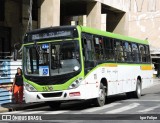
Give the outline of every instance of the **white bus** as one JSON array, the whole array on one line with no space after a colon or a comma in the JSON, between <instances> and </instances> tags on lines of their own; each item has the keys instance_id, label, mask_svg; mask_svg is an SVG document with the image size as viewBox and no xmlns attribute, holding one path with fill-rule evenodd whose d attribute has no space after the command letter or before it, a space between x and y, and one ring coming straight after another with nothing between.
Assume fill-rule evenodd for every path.
<instances>
[{"instance_id":1,"label":"white bus","mask_svg":"<svg viewBox=\"0 0 160 123\"><path fill-rule=\"evenodd\" d=\"M126 93L130 97L135 97L139 98L141 95L142 89L148 87L152 84L153 80L153 73L151 61L148 41L133 38L111 33L102 31L96 29L80 26L64 26L60 27L54 27L36 30L30 32L26 34L23 46L23 60L24 86L25 99L27 103L32 102L45 102L53 108L58 108L63 101L84 100L93 99L97 106L103 106L106 100L106 96L118 94L122 93Z\"/></svg>"}]
</instances>

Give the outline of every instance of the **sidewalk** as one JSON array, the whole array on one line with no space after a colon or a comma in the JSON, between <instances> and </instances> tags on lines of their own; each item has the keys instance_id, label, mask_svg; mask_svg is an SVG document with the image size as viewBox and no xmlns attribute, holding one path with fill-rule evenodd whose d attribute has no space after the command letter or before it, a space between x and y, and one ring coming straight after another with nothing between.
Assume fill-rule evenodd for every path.
<instances>
[{"instance_id":1,"label":"sidewalk","mask_svg":"<svg viewBox=\"0 0 160 123\"><path fill-rule=\"evenodd\" d=\"M159 81L160 83L160 78L156 77L157 78L153 78L153 81Z\"/></svg>"},{"instance_id":2,"label":"sidewalk","mask_svg":"<svg viewBox=\"0 0 160 123\"><path fill-rule=\"evenodd\" d=\"M35 108L46 106L47 105L43 102L39 103L27 103L29 104L25 103L20 104L8 103L0 105L0 113L8 112L22 110L30 109Z\"/></svg>"}]
</instances>

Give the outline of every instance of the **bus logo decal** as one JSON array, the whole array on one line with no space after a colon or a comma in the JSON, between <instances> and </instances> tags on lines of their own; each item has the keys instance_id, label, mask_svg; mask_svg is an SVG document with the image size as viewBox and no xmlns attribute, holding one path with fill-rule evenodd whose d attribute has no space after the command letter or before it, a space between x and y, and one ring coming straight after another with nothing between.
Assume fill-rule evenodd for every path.
<instances>
[{"instance_id":1,"label":"bus logo decal","mask_svg":"<svg viewBox=\"0 0 160 123\"><path fill-rule=\"evenodd\" d=\"M39 75L42 76L49 76L49 67L47 66L39 66Z\"/></svg>"},{"instance_id":2,"label":"bus logo decal","mask_svg":"<svg viewBox=\"0 0 160 123\"><path fill-rule=\"evenodd\" d=\"M48 73L48 69L43 69L43 75L47 75Z\"/></svg>"}]
</instances>

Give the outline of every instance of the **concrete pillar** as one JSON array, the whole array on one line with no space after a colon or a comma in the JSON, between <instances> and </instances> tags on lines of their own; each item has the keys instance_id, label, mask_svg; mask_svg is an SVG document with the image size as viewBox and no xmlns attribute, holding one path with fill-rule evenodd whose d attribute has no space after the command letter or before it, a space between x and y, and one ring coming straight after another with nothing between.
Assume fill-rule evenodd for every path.
<instances>
[{"instance_id":1,"label":"concrete pillar","mask_svg":"<svg viewBox=\"0 0 160 123\"><path fill-rule=\"evenodd\" d=\"M87 20L86 21L87 16L85 15L81 15L83 16L79 16L78 19L78 24L84 26L86 26Z\"/></svg>"},{"instance_id":2,"label":"concrete pillar","mask_svg":"<svg viewBox=\"0 0 160 123\"><path fill-rule=\"evenodd\" d=\"M60 24L60 0L44 0L41 5L41 16L40 14L41 18L40 16L41 20L40 25L41 28L46 27L55 26L59 26Z\"/></svg>"},{"instance_id":3,"label":"concrete pillar","mask_svg":"<svg viewBox=\"0 0 160 123\"><path fill-rule=\"evenodd\" d=\"M101 14L101 30L106 31L106 24L107 14Z\"/></svg>"},{"instance_id":4,"label":"concrete pillar","mask_svg":"<svg viewBox=\"0 0 160 123\"><path fill-rule=\"evenodd\" d=\"M113 32L116 33L123 35L124 35L128 36L129 28L129 15L126 13L119 22ZM135 29L133 28L135 27L131 28L131 30Z\"/></svg>"},{"instance_id":5,"label":"concrete pillar","mask_svg":"<svg viewBox=\"0 0 160 123\"><path fill-rule=\"evenodd\" d=\"M99 2L91 2L87 4L87 26L89 27L98 28L96 29L101 29L101 3Z\"/></svg>"}]
</instances>

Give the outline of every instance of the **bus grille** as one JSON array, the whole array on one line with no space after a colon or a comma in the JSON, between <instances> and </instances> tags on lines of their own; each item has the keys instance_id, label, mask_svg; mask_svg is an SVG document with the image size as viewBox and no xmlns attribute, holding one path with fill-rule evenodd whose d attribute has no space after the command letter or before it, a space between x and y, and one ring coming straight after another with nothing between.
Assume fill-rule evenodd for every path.
<instances>
[{"instance_id":1,"label":"bus grille","mask_svg":"<svg viewBox=\"0 0 160 123\"><path fill-rule=\"evenodd\" d=\"M43 93L42 96L47 98L50 97L61 97L62 96L62 92L57 92L59 93Z\"/></svg>"}]
</instances>

